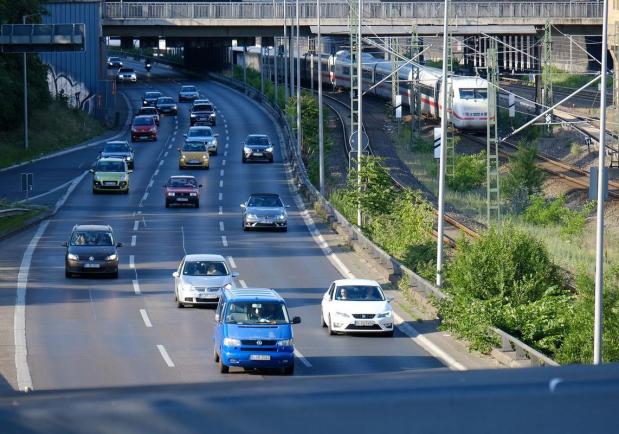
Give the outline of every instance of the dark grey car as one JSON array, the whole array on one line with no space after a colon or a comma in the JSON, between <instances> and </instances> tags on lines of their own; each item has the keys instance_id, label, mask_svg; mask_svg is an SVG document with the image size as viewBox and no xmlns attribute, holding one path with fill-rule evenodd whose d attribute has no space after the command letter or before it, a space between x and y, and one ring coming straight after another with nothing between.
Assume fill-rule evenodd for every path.
<instances>
[{"instance_id":1,"label":"dark grey car","mask_svg":"<svg viewBox=\"0 0 619 434\"><path fill-rule=\"evenodd\" d=\"M75 225L73 229L69 242L62 243L66 247L65 258L65 276L68 278L75 274L106 274L116 278L118 277L118 267L119 261L117 248L122 247L122 243L117 243L114 238L113 229L108 225Z\"/></svg>"},{"instance_id":2,"label":"dark grey car","mask_svg":"<svg viewBox=\"0 0 619 434\"><path fill-rule=\"evenodd\" d=\"M156 107L160 114L173 115L177 115L177 105L175 101L170 97L159 97L156 103Z\"/></svg>"},{"instance_id":3,"label":"dark grey car","mask_svg":"<svg viewBox=\"0 0 619 434\"><path fill-rule=\"evenodd\" d=\"M273 156L274 148L268 136L263 134L252 134L247 136L246 140L243 143L242 158L242 162L245 163L249 161L260 160L273 163Z\"/></svg>"},{"instance_id":4,"label":"dark grey car","mask_svg":"<svg viewBox=\"0 0 619 434\"><path fill-rule=\"evenodd\" d=\"M129 169L134 169L134 159L135 157L134 150L131 146L127 141L110 141L105 144L103 150L99 154L98 158L105 158L109 157L114 158L120 158L125 160Z\"/></svg>"},{"instance_id":5,"label":"dark grey car","mask_svg":"<svg viewBox=\"0 0 619 434\"><path fill-rule=\"evenodd\" d=\"M251 195L246 202L240 205L242 212L242 226L244 230L263 228L270 228L283 231L287 231L287 224L288 218L286 210L287 206L283 204L278 194L264 193L257 193Z\"/></svg>"}]
</instances>

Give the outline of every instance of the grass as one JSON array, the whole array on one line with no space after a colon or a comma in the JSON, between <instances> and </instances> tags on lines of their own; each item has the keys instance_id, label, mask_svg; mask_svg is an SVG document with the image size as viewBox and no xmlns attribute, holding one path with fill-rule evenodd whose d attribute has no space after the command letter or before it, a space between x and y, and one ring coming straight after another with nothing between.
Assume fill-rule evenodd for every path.
<instances>
[{"instance_id":1,"label":"grass","mask_svg":"<svg viewBox=\"0 0 619 434\"><path fill-rule=\"evenodd\" d=\"M34 109L30 116L29 141L29 150L24 150L23 131L23 126L0 132L0 167L6 167L16 163L27 161L52 152L81 143L103 133L105 129L101 123L80 110L71 109L59 101L55 101L48 107L44 109Z\"/></svg>"},{"instance_id":2,"label":"grass","mask_svg":"<svg viewBox=\"0 0 619 434\"><path fill-rule=\"evenodd\" d=\"M552 84L557 86L576 89L582 87L594 78L595 74L582 74L566 72L555 66L551 66L551 77ZM613 77L609 75L607 78L607 87L612 89ZM598 88L599 84L599 81L598 84L588 87L587 90L594 90ZM525 81L528 81L528 77L522 76ZM533 82L528 82L532 85L533 85Z\"/></svg>"},{"instance_id":3,"label":"grass","mask_svg":"<svg viewBox=\"0 0 619 434\"><path fill-rule=\"evenodd\" d=\"M5 217L0 217L0 234L8 232L20 227L26 222L32 218L43 212L43 208L37 208L18 215L11 216Z\"/></svg>"}]
</instances>

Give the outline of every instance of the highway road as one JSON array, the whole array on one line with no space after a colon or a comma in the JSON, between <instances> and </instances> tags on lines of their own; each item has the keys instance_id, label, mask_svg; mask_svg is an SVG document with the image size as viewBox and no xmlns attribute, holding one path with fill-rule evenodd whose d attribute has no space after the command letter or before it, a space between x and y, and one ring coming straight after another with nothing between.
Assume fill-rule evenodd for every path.
<instances>
[{"instance_id":1,"label":"highway road","mask_svg":"<svg viewBox=\"0 0 619 434\"><path fill-rule=\"evenodd\" d=\"M234 370L227 376L219 374L212 358L213 309L203 308L178 309L174 302L172 273L185 253L214 253L226 255L234 271L239 271L238 286L275 288L287 301L292 315L301 316L303 323L295 327L295 345L298 351L296 376L379 373L424 370L448 370L445 366L398 330L393 338L366 336L329 336L319 324L319 300L331 280L342 278L315 243L302 218L290 189L280 151L276 149L275 164L241 164L241 142L248 133L267 133L279 147L275 122L254 101L215 82L185 78L171 70L156 65L149 80L121 86L135 109L140 106L142 92L155 89L175 98L181 84L195 84L218 108L219 155L212 157L210 170L181 172L195 175L203 186L201 208L164 208L162 185L171 175L178 174L177 150L189 125L189 103L180 104L178 117L162 117L158 142L136 143L136 164L129 195L92 195L89 175L85 176L50 222L33 252L28 277L25 315L28 350L27 362L34 390L69 389L224 381L287 378L266 373L244 375ZM65 279L62 242L67 241L73 224L110 224L124 246L120 250L121 273L118 280L85 277ZM272 192L280 194L284 202L291 206L288 233L242 232L239 205L252 192ZM90 168L99 146L35 163L32 167L38 179L44 180L41 191L59 186ZM22 251L30 239L23 234L5 241L5 250ZM21 257L5 255L3 265L19 265ZM8 177L11 171L0 173L0 179Z\"/></svg>"}]
</instances>

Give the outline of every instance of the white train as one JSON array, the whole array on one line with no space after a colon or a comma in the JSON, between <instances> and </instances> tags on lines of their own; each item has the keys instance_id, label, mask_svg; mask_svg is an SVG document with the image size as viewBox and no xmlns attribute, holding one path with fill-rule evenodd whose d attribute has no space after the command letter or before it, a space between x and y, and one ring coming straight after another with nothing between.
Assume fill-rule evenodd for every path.
<instances>
[{"instance_id":1,"label":"white train","mask_svg":"<svg viewBox=\"0 0 619 434\"><path fill-rule=\"evenodd\" d=\"M452 106L448 117L455 127L462 130L477 130L486 128L488 107L487 91L488 81L479 77L454 75L450 81L453 92ZM418 88L420 95L422 113L433 118L440 119L442 95L442 69L410 64L399 68L399 92L403 97L403 104L411 106L411 83L418 70L419 80ZM364 53L362 62L363 90L373 89L368 92L390 100L392 93L391 80L387 79L379 85L374 85L391 74L394 63L377 58L368 53ZM350 89L350 79L351 60L349 50L340 50L334 55L322 55L322 82L331 85L335 88ZM308 82L313 78L317 80L317 57L305 54L301 60L301 70L302 80ZM247 47L247 66L258 70L260 51L260 47ZM233 47L233 63L242 65L243 47ZM273 76L273 49L266 54L270 65L269 70ZM283 62L278 62L279 82L283 81ZM405 62L395 62L395 68L400 66Z\"/></svg>"}]
</instances>

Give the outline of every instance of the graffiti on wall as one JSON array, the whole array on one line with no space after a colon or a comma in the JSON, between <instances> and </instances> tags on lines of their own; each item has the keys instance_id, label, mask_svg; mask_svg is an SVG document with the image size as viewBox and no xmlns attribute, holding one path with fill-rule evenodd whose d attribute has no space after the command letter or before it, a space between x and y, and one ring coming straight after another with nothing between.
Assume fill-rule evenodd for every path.
<instances>
[{"instance_id":1,"label":"graffiti on wall","mask_svg":"<svg viewBox=\"0 0 619 434\"><path fill-rule=\"evenodd\" d=\"M84 83L74 79L70 74L56 71L52 66L48 65L48 72L47 77L50 94L56 98L62 98L66 100L69 107L77 108L90 113L94 110L94 98L95 94L90 92Z\"/></svg>"}]
</instances>

